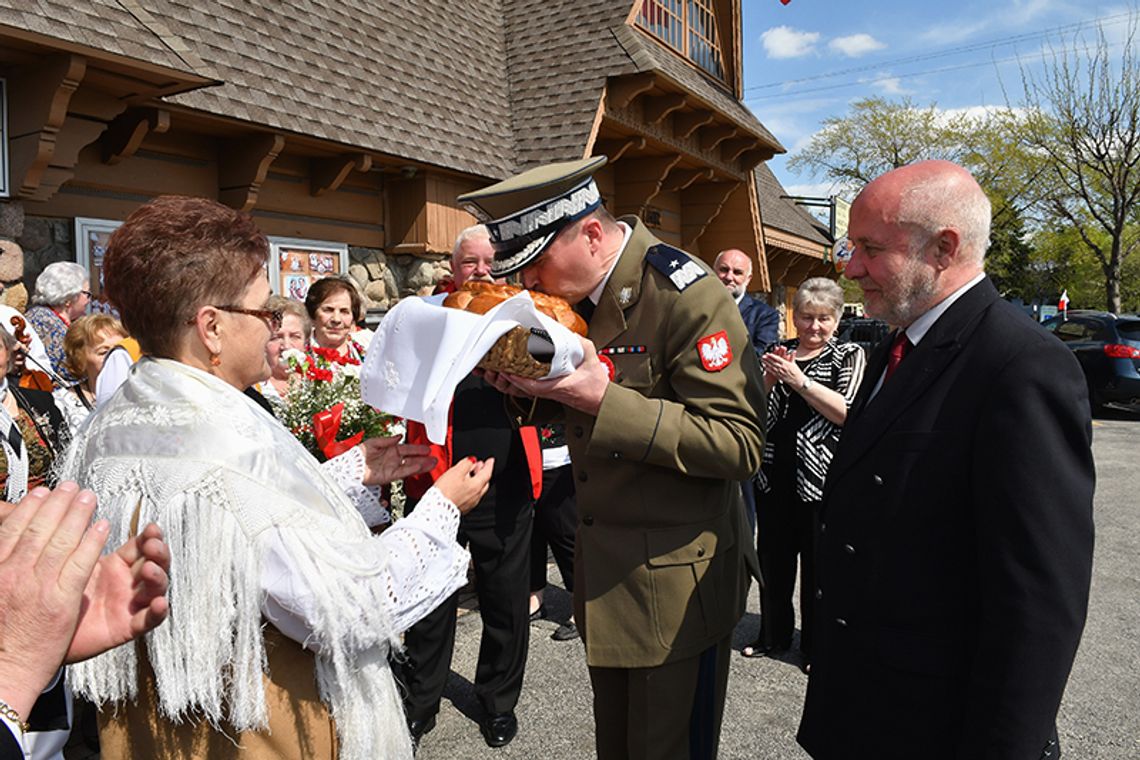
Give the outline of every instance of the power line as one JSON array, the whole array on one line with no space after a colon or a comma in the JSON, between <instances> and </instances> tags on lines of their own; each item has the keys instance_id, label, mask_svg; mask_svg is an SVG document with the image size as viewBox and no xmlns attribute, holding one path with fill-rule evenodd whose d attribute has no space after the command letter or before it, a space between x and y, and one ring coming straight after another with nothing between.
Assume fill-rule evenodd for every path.
<instances>
[{"instance_id":1,"label":"power line","mask_svg":"<svg viewBox=\"0 0 1140 760\"><path fill-rule=\"evenodd\" d=\"M1058 52L1086 52L1092 48L1088 46L1081 48L1065 48L1059 51L1041 52L1024 56L1016 55L997 60L977 61L915 72L899 74L885 74L869 79L864 79L806 89L756 96L745 99L746 103L801 95L897 80L909 79L932 74L937 74L992 65L996 66L1006 63L1021 61L1043 60ZM1120 47L1118 43L1109 43L1108 48Z\"/></svg>"},{"instance_id":2,"label":"power line","mask_svg":"<svg viewBox=\"0 0 1140 760\"><path fill-rule=\"evenodd\" d=\"M992 50L998 48L1080 30L1094 23L1103 26L1112 26L1132 17L1133 13L1122 13L1053 27L1034 32L1008 36L985 42L973 43L935 52L892 59L805 77L751 86L744 88L745 93L752 91L781 87L875 70L890 66L903 65L983 50ZM925 73L936 73L985 64L963 64L962 66L937 69L905 76L915 76ZM814 89L796 91L798 93L816 92L835 87L825 87ZM887 79L896 77L882 77ZM765 98L770 96L759 96Z\"/></svg>"}]
</instances>

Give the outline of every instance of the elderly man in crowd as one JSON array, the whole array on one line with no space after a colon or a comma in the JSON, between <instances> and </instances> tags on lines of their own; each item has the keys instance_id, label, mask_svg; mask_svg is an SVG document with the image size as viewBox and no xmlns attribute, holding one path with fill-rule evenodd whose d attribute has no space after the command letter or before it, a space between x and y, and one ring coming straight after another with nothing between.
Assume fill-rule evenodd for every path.
<instances>
[{"instance_id":1,"label":"elderly man in crowd","mask_svg":"<svg viewBox=\"0 0 1140 760\"><path fill-rule=\"evenodd\" d=\"M490 487L475 508L461 518L460 533L472 555L483 631L473 689L484 709L479 725L485 742L492 747L505 746L517 735L518 725L514 710L520 696L529 644L528 596L530 544L535 502L526 449L521 440L513 402L476 375L469 375L456 387L446 448L432 447L442 470L467 456L494 457L495 465ZM406 632L403 678L406 687L405 704L410 731L417 742L434 727L449 672L456 631L457 594L453 596ZM456 289L469 280L491 281L493 252L486 227L477 225L460 232L452 252L452 270ZM420 425L409 424L409 439L428 443ZM430 476L421 484L414 481L407 488L412 496L432 485ZM442 294L427 299L442 302Z\"/></svg>"},{"instance_id":2,"label":"elderly man in crowd","mask_svg":"<svg viewBox=\"0 0 1140 760\"><path fill-rule=\"evenodd\" d=\"M861 284L868 313L899 328L871 359L827 478L819 527L816 646L798 741L816 758L1034 760L1059 756L1055 719L1084 625L1091 577L1094 479L1088 399L1082 373L1071 352L1001 297L983 271L992 211L986 195L967 171L946 161L926 161L889 172L866 186L852 206L848 236L856 247L845 274Z\"/></svg>"},{"instance_id":3,"label":"elderly man in crowd","mask_svg":"<svg viewBox=\"0 0 1140 760\"><path fill-rule=\"evenodd\" d=\"M758 411L765 409L758 364L735 304L707 266L653 236L635 216L616 221L603 207L593 175L607 159L598 157L538 168L460 198L491 227L497 277L521 271L526 287L564 297L590 322L584 361L572 374L548 381L488 373L488 379L505 391L555 400L564 406L579 509L574 591L576 620L583 637L593 690L597 754L600 759L716 757L733 628L743 613L748 574L744 558L750 544L737 484L759 468L762 437Z\"/></svg>"},{"instance_id":4,"label":"elderly man in crowd","mask_svg":"<svg viewBox=\"0 0 1140 760\"><path fill-rule=\"evenodd\" d=\"M759 359L768 347L779 340L780 315L777 310L746 291L754 273L751 258L740 249L727 249L718 253L714 263L714 271L736 302L754 348Z\"/></svg>"}]
</instances>

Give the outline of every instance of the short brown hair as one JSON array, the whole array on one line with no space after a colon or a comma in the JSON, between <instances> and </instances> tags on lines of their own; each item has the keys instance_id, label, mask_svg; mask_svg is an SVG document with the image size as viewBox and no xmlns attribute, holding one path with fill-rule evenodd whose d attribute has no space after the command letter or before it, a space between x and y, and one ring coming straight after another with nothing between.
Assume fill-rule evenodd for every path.
<instances>
[{"instance_id":1,"label":"short brown hair","mask_svg":"<svg viewBox=\"0 0 1140 760\"><path fill-rule=\"evenodd\" d=\"M102 333L109 331L127 338L127 334L120 321L107 314L98 313L84 316L74 321L68 329L63 341L64 367L72 376L78 379L85 377L87 360L85 353L88 347L96 341Z\"/></svg>"},{"instance_id":2,"label":"short brown hair","mask_svg":"<svg viewBox=\"0 0 1140 760\"><path fill-rule=\"evenodd\" d=\"M315 319L318 307L326 300L339 291L347 292L350 298L354 321L358 321L363 318L362 309L363 303L357 286L347 277L340 275L336 275L323 278L313 283L308 291L305 301L305 306L311 319Z\"/></svg>"},{"instance_id":3,"label":"short brown hair","mask_svg":"<svg viewBox=\"0 0 1140 760\"><path fill-rule=\"evenodd\" d=\"M249 216L209 199L180 196L161 196L141 206L112 234L104 260L104 287L109 300L119 308L125 327L148 355L173 358L182 332L202 305L228 305L237 302L268 260L268 242Z\"/></svg>"},{"instance_id":4,"label":"short brown hair","mask_svg":"<svg viewBox=\"0 0 1140 760\"><path fill-rule=\"evenodd\" d=\"M292 315L297 317L301 321L307 341L312 331L312 321L304 304L294 299L278 295L272 295L270 298L266 308L270 310L278 310L282 311L284 315Z\"/></svg>"}]
</instances>

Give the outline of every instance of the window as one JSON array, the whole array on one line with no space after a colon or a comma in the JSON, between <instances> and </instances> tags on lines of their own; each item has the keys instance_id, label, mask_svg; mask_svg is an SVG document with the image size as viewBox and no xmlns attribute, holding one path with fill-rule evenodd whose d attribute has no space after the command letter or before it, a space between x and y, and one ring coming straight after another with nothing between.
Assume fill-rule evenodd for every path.
<instances>
[{"instance_id":1,"label":"window","mask_svg":"<svg viewBox=\"0 0 1140 760\"><path fill-rule=\"evenodd\" d=\"M637 21L638 25L687 58L708 73L720 80L725 81L716 16L713 9L713 0L644 0Z\"/></svg>"}]
</instances>

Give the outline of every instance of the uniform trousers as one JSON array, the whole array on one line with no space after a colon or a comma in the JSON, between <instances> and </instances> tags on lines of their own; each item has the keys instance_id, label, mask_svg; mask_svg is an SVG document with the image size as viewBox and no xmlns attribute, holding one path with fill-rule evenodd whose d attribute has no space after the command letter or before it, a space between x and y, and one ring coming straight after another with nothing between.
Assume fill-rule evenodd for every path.
<instances>
[{"instance_id":1,"label":"uniform trousers","mask_svg":"<svg viewBox=\"0 0 1140 760\"><path fill-rule=\"evenodd\" d=\"M573 593L573 561L577 515L575 492L571 465L567 465L543 471L542 493L535 506L534 521L531 544L530 591L535 592L543 589L547 584L547 545L555 560L567 591Z\"/></svg>"},{"instance_id":2,"label":"uniform trousers","mask_svg":"<svg viewBox=\"0 0 1140 760\"><path fill-rule=\"evenodd\" d=\"M515 708L520 694L528 651L529 633L528 606L529 558L533 513L532 504L526 503L517 513L512 523L505 521L501 510L494 521L462 519L459 540L465 541L471 553L475 572L475 585L483 628L474 685L475 694L487 712L493 714L509 712ZM424 721L437 714L449 673L455 638L458 598L455 594L405 632L405 660L401 667L407 719Z\"/></svg>"},{"instance_id":3,"label":"uniform trousers","mask_svg":"<svg viewBox=\"0 0 1140 760\"><path fill-rule=\"evenodd\" d=\"M594 700L597 759L604 760L714 760L717 755L728 678L731 641L731 634L697 656L648 668L589 668Z\"/></svg>"},{"instance_id":4,"label":"uniform trousers","mask_svg":"<svg viewBox=\"0 0 1140 760\"><path fill-rule=\"evenodd\" d=\"M798 555L801 580L800 597L801 636L800 649L806 656L811 652L815 584L814 557L814 524L820 503L803 501L794 493L794 484L784 489L774 482L772 492L758 494L757 515L757 550L764 582L760 592L761 622L759 640L766 646L778 649L788 648L791 644L795 620L793 601Z\"/></svg>"}]
</instances>

